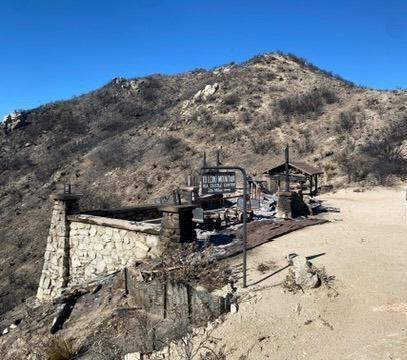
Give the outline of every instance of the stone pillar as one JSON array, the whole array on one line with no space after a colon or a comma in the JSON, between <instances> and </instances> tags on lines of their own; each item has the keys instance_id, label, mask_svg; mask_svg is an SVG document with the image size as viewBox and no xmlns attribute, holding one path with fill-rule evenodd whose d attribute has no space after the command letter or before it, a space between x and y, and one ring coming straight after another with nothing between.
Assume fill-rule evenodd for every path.
<instances>
[{"instance_id":1,"label":"stone pillar","mask_svg":"<svg viewBox=\"0 0 407 360\"><path fill-rule=\"evenodd\" d=\"M192 220L192 210L197 206L191 205L162 205L159 210L162 212L161 231L160 236L163 243L166 242L178 243L193 242L196 238L196 234L194 230L195 224Z\"/></svg>"},{"instance_id":2,"label":"stone pillar","mask_svg":"<svg viewBox=\"0 0 407 360\"><path fill-rule=\"evenodd\" d=\"M291 195L292 197L290 190L289 192L283 191L279 191L277 194L277 211L276 215L278 218L282 218L287 219L292 218L291 201Z\"/></svg>"},{"instance_id":3,"label":"stone pillar","mask_svg":"<svg viewBox=\"0 0 407 360\"><path fill-rule=\"evenodd\" d=\"M302 196L302 192L291 191L289 192L278 192L277 195L278 196L277 203L277 212L276 216L279 218L283 218L287 219L302 216L307 216L311 213L307 205L304 201Z\"/></svg>"},{"instance_id":4,"label":"stone pillar","mask_svg":"<svg viewBox=\"0 0 407 360\"><path fill-rule=\"evenodd\" d=\"M52 300L62 288L66 287L69 281L69 223L66 217L79 212L79 200L81 196L80 194L63 193L61 194L53 194L51 197L54 203L52 212L51 221L44 258L44 263L37 294L37 298L42 301Z\"/></svg>"}]
</instances>

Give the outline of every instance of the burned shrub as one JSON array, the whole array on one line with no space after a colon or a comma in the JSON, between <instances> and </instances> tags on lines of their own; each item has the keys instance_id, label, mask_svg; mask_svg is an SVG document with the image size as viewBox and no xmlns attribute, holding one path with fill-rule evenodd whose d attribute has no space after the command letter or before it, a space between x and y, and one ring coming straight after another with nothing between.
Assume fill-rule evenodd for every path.
<instances>
[{"instance_id":1,"label":"burned shrub","mask_svg":"<svg viewBox=\"0 0 407 360\"><path fill-rule=\"evenodd\" d=\"M295 94L289 95L279 100L276 105L277 108L280 113L286 116L299 115L304 115L310 113L315 113L321 111L325 104L331 104L337 101L337 97L334 92L326 88L318 88L303 94Z\"/></svg>"},{"instance_id":2,"label":"burned shrub","mask_svg":"<svg viewBox=\"0 0 407 360\"><path fill-rule=\"evenodd\" d=\"M214 131L218 133L223 133L228 132L234 129L236 127L235 126L232 120L226 117L222 117L220 116L216 118L215 118L212 126Z\"/></svg>"},{"instance_id":3,"label":"burned shrub","mask_svg":"<svg viewBox=\"0 0 407 360\"><path fill-rule=\"evenodd\" d=\"M126 155L126 150L122 143L111 142L97 148L95 150L91 156L92 160L98 165L108 169L125 166L128 162L128 159Z\"/></svg>"},{"instance_id":4,"label":"burned shrub","mask_svg":"<svg viewBox=\"0 0 407 360\"><path fill-rule=\"evenodd\" d=\"M170 160L172 161L176 161L182 159L184 156L184 152L189 151L190 149L182 140L171 135L164 137L161 142L162 149L162 153L168 156L169 156Z\"/></svg>"},{"instance_id":5,"label":"burned shrub","mask_svg":"<svg viewBox=\"0 0 407 360\"><path fill-rule=\"evenodd\" d=\"M349 110L341 112L338 116L335 127L337 132L341 133L341 132L345 131L346 132L350 132L354 127L357 121L357 111L354 109L350 110Z\"/></svg>"},{"instance_id":6,"label":"burned shrub","mask_svg":"<svg viewBox=\"0 0 407 360\"><path fill-rule=\"evenodd\" d=\"M225 96L223 101L225 105L231 106L238 105L240 101L238 94L234 93L230 93L232 94L228 94Z\"/></svg>"},{"instance_id":7,"label":"burned shrub","mask_svg":"<svg viewBox=\"0 0 407 360\"><path fill-rule=\"evenodd\" d=\"M278 146L272 138L256 138L255 140L253 139L251 140L254 153L260 155L264 155L268 154L272 151L275 151Z\"/></svg>"}]
</instances>

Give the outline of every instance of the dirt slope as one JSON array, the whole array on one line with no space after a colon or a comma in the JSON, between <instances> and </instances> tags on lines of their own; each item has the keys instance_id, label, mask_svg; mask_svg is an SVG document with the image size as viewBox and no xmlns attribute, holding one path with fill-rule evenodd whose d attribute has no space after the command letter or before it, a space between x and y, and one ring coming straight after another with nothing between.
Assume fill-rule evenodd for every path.
<instances>
[{"instance_id":1,"label":"dirt slope","mask_svg":"<svg viewBox=\"0 0 407 360\"><path fill-rule=\"evenodd\" d=\"M213 335L223 339L229 359L291 359L350 359L354 360L371 359L407 359L407 281L404 275L407 256L406 232L407 228L407 207L405 199L405 190L376 189L362 193L355 193L350 190L322 196L330 205L340 208L342 212L330 214L331 223L307 228L284 236L250 251L248 256L249 272L249 287L242 294L245 299L238 314L228 316ZM293 252L307 256L324 254L312 260L314 265L325 268L326 272L336 278L332 286L339 294L324 287L295 294L283 292L279 283L284 280L288 270L270 274L288 264L284 256ZM261 273L257 270L258 264L275 264L274 270ZM232 261L237 267L242 261L237 258ZM386 209L385 214L379 209Z\"/></svg>"}]
</instances>

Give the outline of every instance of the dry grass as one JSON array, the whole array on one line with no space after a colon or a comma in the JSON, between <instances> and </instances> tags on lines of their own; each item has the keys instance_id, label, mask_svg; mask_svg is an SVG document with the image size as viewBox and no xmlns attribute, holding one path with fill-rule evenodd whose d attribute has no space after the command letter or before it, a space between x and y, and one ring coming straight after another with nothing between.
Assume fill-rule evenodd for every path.
<instances>
[{"instance_id":1,"label":"dry grass","mask_svg":"<svg viewBox=\"0 0 407 360\"><path fill-rule=\"evenodd\" d=\"M47 360L71 360L76 359L77 353L74 349L71 341L59 338L54 338L49 345L45 352Z\"/></svg>"}]
</instances>

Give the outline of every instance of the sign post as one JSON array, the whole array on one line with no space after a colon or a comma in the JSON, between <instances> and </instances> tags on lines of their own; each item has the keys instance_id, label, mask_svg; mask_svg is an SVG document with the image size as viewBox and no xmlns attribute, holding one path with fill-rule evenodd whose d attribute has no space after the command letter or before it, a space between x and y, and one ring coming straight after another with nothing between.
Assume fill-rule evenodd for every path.
<instances>
[{"instance_id":1,"label":"sign post","mask_svg":"<svg viewBox=\"0 0 407 360\"><path fill-rule=\"evenodd\" d=\"M236 192L236 171L240 171L243 178L243 288L247 287L247 176L246 172L243 168L236 166L213 166L215 167L206 166L206 158L205 156L204 165L201 169L201 174L202 192L206 194L227 193Z\"/></svg>"}]
</instances>

